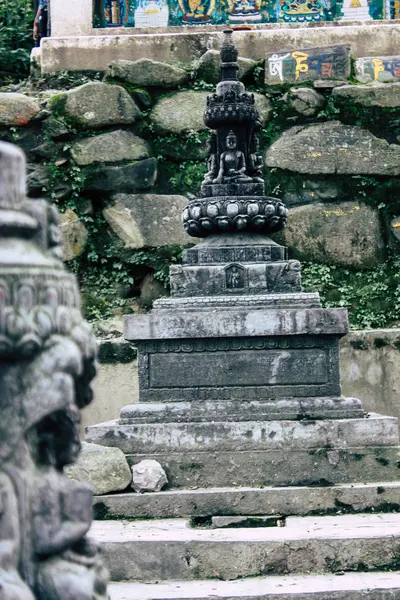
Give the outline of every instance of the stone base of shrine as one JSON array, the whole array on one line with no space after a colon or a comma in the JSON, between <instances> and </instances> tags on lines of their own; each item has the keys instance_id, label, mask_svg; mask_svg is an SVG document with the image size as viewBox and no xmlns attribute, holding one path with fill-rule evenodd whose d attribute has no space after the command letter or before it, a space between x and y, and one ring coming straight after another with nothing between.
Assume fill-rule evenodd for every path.
<instances>
[{"instance_id":1,"label":"stone base of shrine","mask_svg":"<svg viewBox=\"0 0 400 600\"><path fill-rule=\"evenodd\" d=\"M62 34L62 28L53 29L53 34L60 37L43 38L39 55L35 50L35 61L40 63L42 75L64 71L105 71L111 62L119 59L134 60L145 58L171 63L178 62L190 63L211 48L220 48L225 27L203 26L200 31L196 30L188 32L187 28L174 28L141 30L132 34L133 29L120 28L112 33L108 30L94 29L87 30L87 35L72 33L67 37ZM337 22L331 25L323 24L293 24L253 25L251 30L238 30L235 34L235 40L240 56L258 60L264 59L266 52L277 52L302 48L327 46L335 44L349 44L353 57L392 55L397 55L400 39L400 22L371 22L367 23Z\"/></svg>"}]
</instances>

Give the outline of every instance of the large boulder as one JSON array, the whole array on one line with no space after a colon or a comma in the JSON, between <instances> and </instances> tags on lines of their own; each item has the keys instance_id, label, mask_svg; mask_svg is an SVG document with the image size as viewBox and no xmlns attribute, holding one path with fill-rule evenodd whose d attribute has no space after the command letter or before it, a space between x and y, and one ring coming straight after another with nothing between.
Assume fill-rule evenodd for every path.
<instances>
[{"instance_id":1,"label":"large boulder","mask_svg":"<svg viewBox=\"0 0 400 600\"><path fill-rule=\"evenodd\" d=\"M128 161L141 160L149 157L149 146L144 140L138 137L131 132L126 130L117 130L77 141L72 145L71 154L76 163L81 166L89 165L101 162L110 163L122 161Z\"/></svg>"},{"instance_id":2,"label":"large boulder","mask_svg":"<svg viewBox=\"0 0 400 600\"><path fill-rule=\"evenodd\" d=\"M84 188L89 191L114 192L118 192L131 193L140 190L147 190L152 188L156 182L157 174L157 162L155 158L149 158L144 160L117 166L106 164L100 164L89 166L83 168L84 180Z\"/></svg>"},{"instance_id":3,"label":"large boulder","mask_svg":"<svg viewBox=\"0 0 400 600\"><path fill-rule=\"evenodd\" d=\"M151 112L150 117L155 132L161 134L181 134L188 131L193 132L203 131L207 129L203 119L207 98L210 92L200 91L184 91L162 98L155 106ZM271 116L272 110L272 106L269 100L262 94L254 94L256 105L260 113L263 125L267 123Z\"/></svg>"},{"instance_id":4,"label":"large boulder","mask_svg":"<svg viewBox=\"0 0 400 600\"><path fill-rule=\"evenodd\" d=\"M270 146L265 155L265 162L268 167L284 169L300 173L317 174L382 175L400 175L400 145L390 144L385 140L376 137L368 131L357 126L344 125L336 120L327 122L293 127L283 133L281 137Z\"/></svg>"},{"instance_id":5,"label":"large boulder","mask_svg":"<svg viewBox=\"0 0 400 600\"><path fill-rule=\"evenodd\" d=\"M117 85L111 85L99 82L91 82L73 89L66 93L51 97L49 104L55 114L63 114L73 123L79 127L86 129L103 128L118 125L127 125L132 124L141 117L141 112L126 90L122 87Z\"/></svg>"},{"instance_id":6,"label":"large boulder","mask_svg":"<svg viewBox=\"0 0 400 600\"><path fill-rule=\"evenodd\" d=\"M383 259L384 245L378 211L366 205L355 202L344 202L340 203L320 203L297 207L290 210L287 228L281 233L280 241L291 248L298 259L306 261L313 261L339 265L347 267L372 267L376 265Z\"/></svg>"},{"instance_id":7,"label":"large boulder","mask_svg":"<svg viewBox=\"0 0 400 600\"><path fill-rule=\"evenodd\" d=\"M101 495L113 492L125 490L130 484L132 480L132 474L129 466L124 454L120 449L82 442L82 451L76 463L65 468L66 476L75 481L90 483L94 495Z\"/></svg>"},{"instance_id":8,"label":"large boulder","mask_svg":"<svg viewBox=\"0 0 400 600\"><path fill-rule=\"evenodd\" d=\"M139 87L149 87L176 88L188 79L188 72L181 68L170 64L145 58L134 61L124 60L118 60L111 63L107 72L107 77L128 82Z\"/></svg>"},{"instance_id":9,"label":"large boulder","mask_svg":"<svg viewBox=\"0 0 400 600\"><path fill-rule=\"evenodd\" d=\"M81 255L85 249L88 237L88 231L75 212L68 208L65 212L60 215L60 227L62 238L63 259L66 261L71 260Z\"/></svg>"},{"instance_id":10,"label":"large boulder","mask_svg":"<svg viewBox=\"0 0 400 600\"><path fill-rule=\"evenodd\" d=\"M220 81L221 69L221 64L220 51L216 50L210 49L201 56L196 66L197 75L206 82L214 84L218 83ZM257 64L257 62L251 59L238 57L238 64L239 68L238 72L238 76L241 81L250 76Z\"/></svg>"},{"instance_id":11,"label":"large boulder","mask_svg":"<svg viewBox=\"0 0 400 600\"><path fill-rule=\"evenodd\" d=\"M26 126L40 111L40 106L36 100L19 93L4 93L0 93L0 126Z\"/></svg>"},{"instance_id":12,"label":"large boulder","mask_svg":"<svg viewBox=\"0 0 400 600\"><path fill-rule=\"evenodd\" d=\"M332 92L333 99L338 99L347 103L351 103L366 107L395 108L400 107L400 83L384 84L386 83L375 83L371 85L348 85L335 88Z\"/></svg>"},{"instance_id":13,"label":"large boulder","mask_svg":"<svg viewBox=\"0 0 400 600\"><path fill-rule=\"evenodd\" d=\"M187 203L187 197L176 195L138 194L130 195L118 194L113 199L113 204L103 211L103 215L116 235L120 238L126 248L141 248L145 246L160 246L174 244L183 244L194 243L184 232L181 221L181 214Z\"/></svg>"}]
</instances>

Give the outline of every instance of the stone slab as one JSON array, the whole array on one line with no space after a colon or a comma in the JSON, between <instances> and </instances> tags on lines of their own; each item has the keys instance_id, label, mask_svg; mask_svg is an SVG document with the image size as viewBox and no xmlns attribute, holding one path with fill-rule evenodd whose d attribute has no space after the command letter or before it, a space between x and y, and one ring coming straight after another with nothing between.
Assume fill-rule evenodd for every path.
<instances>
[{"instance_id":1,"label":"stone slab","mask_svg":"<svg viewBox=\"0 0 400 600\"><path fill-rule=\"evenodd\" d=\"M198 334L189 335L183 340L179 339L138 341L140 402L164 402L225 400L264 401L279 398L297 397L340 396L338 335L324 335L218 338L199 337L203 333L200 328ZM175 312L182 326L185 318L190 325L190 311ZM218 321L221 312L214 310L214 322ZM237 319L237 310L231 310L233 319ZM167 310L159 312L168 314Z\"/></svg>"},{"instance_id":2,"label":"stone slab","mask_svg":"<svg viewBox=\"0 0 400 600\"><path fill-rule=\"evenodd\" d=\"M157 460L165 469L171 488L251 486L249 487L276 486L328 485L342 483L375 482L383 480L390 481L399 481L400 450L398 446L390 447L367 447L361 446L330 449L326 447L312 448L308 450L292 450L286 453L281 450L221 451L186 451L140 454L127 454L129 464L135 464L144 459ZM103 439L98 435L92 440L100 444L123 448L124 440L119 436L115 436L103 429ZM92 434L92 428L87 428L88 440Z\"/></svg>"},{"instance_id":3,"label":"stone slab","mask_svg":"<svg viewBox=\"0 0 400 600\"><path fill-rule=\"evenodd\" d=\"M371 56L358 58L355 62L355 79L362 83L368 83L374 81L378 81L384 83L396 81L400 81L400 55L395 56Z\"/></svg>"},{"instance_id":4,"label":"stone slab","mask_svg":"<svg viewBox=\"0 0 400 600\"><path fill-rule=\"evenodd\" d=\"M189 338L214 338L259 336L310 335L315 334L344 336L348 330L347 309L324 309L320 308L304 309L253 309L244 310L214 311L210 310L206 312L195 311L185 312L178 314L174 311L154 311L148 314L125 317L124 337L129 341L150 340L161 340Z\"/></svg>"},{"instance_id":5,"label":"stone slab","mask_svg":"<svg viewBox=\"0 0 400 600\"><path fill-rule=\"evenodd\" d=\"M71 21L71 12L57 25L52 22L52 37L43 39L41 43L42 74L68 70L86 70L105 71L113 60L124 59L136 60L147 57L169 63L190 62L212 48L219 50L223 36L221 29L202 26L197 30L188 33L185 27L173 31L169 30L136 32L133 36L127 28L118 28L110 34L110 30L91 28L91 19L83 20L79 14L80 7L76 13L76 21ZM355 58L372 55L394 55L398 53L398 41L400 33L400 24L395 22L363 24L343 24L339 22L331 25L312 27L296 24L292 26L276 23L269 26L265 23L259 28L253 25L251 30L235 31L235 40L240 56L259 60L263 58L266 52L280 52L285 49L292 50L303 47L317 47L335 44L347 44L351 46L352 54Z\"/></svg>"},{"instance_id":6,"label":"stone slab","mask_svg":"<svg viewBox=\"0 0 400 600\"><path fill-rule=\"evenodd\" d=\"M278 53L276 51L267 53L265 60L265 83L269 85L310 81L325 79L347 79L350 75L350 45L335 45L331 46L316 47L303 49L299 48L294 51L290 51L283 50Z\"/></svg>"},{"instance_id":7,"label":"stone slab","mask_svg":"<svg viewBox=\"0 0 400 600\"><path fill-rule=\"evenodd\" d=\"M268 307L305 308L321 308L320 298L318 293L286 293L276 294L266 294L231 296L226 295L218 296L200 296L192 298L191 297L163 298L155 301L153 305L155 309L185 309L218 308L257 307L264 308Z\"/></svg>"},{"instance_id":8,"label":"stone slab","mask_svg":"<svg viewBox=\"0 0 400 600\"><path fill-rule=\"evenodd\" d=\"M183 297L228 294L290 293L301 292L300 262L294 260L286 261L259 263L236 263L212 265L170 265L170 278L171 296L176 297Z\"/></svg>"},{"instance_id":9,"label":"stone slab","mask_svg":"<svg viewBox=\"0 0 400 600\"><path fill-rule=\"evenodd\" d=\"M400 482L379 482L364 484L356 483L331 486L298 487L230 488L187 489L164 491L159 493L137 494L116 494L99 496L93 499L94 519L136 518L149 519L191 517L208 517L214 515L236 515L244 513L248 515L273 514L287 516L296 515L300 516L368 512L392 512L400 508Z\"/></svg>"},{"instance_id":10,"label":"stone slab","mask_svg":"<svg viewBox=\"0 0 400 600\"><path fill-rule=\"evenodd\" d=\"M261 577L227 582L221 581L200 581L188 582L183 581L165 582L153 584L132 582L126 583L114 583L109 586L111 600L141 600L145 598L149 600L208 600L212 598L228 600L243 598L254 600L359 600L366 598L370 600L400 600L400 572L384 573L373 573L346 573L339 577L335 575L302 575Z\"/></svg>"},{"instance_id":11,"label":"stone slab","mask_svg":"<svg viewBox=\"0 0 400 600\"><path fill-rule=\"evenodd\" d=\"M200 402L138 403L125 406L121 409L119 423L124 424L155 423L193 422L218 421L223 414L223 422L236 421L261 421L282 420L321 419L364 418L364 413L361 401L356 398L333 397L311 398L289 398L266 402L252 401L248 402L227 400L220 402Z\"/></svg>"},{"instance_id":12,"label":"stone slab","mask_svg":"<svg viewBox=\"0 0 400 600\"><path fill-rule=\"evenodd\" d=\"M233 529L191 529L184 519L159 520L150 526L148 521L109 521L95 522L90 535L102 544L103 555L113 581L130 580L158 581L179 579L190 580L213 578L228 580L252 576L272 574L277 575L300 573L316 574L363 570L385 570L397 562L400 534L400 514L367 515L363 514L319 517L289 517L284 527Z\"/></svg>"},{"instance_id":13,"label":"stone slab","mask_svg":"<svg viewBox=\"0 0 400 600\"><path fill-rule=\"evenodd\" d=\"M111 442L123 438L118 444L125 454L140 453L163 453L193 451L204 451L211 452L218 451L230 452L260 450L274 450L281 449L285 454L294 450L306 450L325 447L331 451L349 446L393 446L399 443L397 418L371 415L367 418L357 419L286 421L209 422L126 424L119 423L93 426L89 428L87 438L93 443L97 443L96 436L103 445L107 438Z\"/></svg>"}]
</instances>

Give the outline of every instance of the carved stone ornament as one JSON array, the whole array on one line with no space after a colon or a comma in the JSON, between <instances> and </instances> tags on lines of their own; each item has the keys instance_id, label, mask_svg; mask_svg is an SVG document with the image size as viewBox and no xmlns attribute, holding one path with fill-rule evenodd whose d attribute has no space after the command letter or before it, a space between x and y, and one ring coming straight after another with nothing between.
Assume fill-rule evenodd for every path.
<instances>
[{"instance_id":1,"label":"carved stone ornament","mask_svg":"<svg viewBox=\"0 0 400 600\"><path fill-rule=\"evenodd\" d=\"M64 270L60 257L60 236L57 211L42 200L27 200L25 189L25 158L19 148L0 142L0 476L0 600L107 600L107 572L102 564L96 543L86 536L91 524L91 491L87 485L71 481L63 473L64 466L74 462L80 450L79 434L80 410L92 401L91 381L95 373L96 345L90 329L81 316L79 293L75 278Z\"/></svg>"},{"instance_id":2,"label":"carved stone ornament","mask_svg":"<svg viewBox=\"0 0 400 600\"><path fill-rule=\"evenodd\" d=\"M270 233L280 230L286 225L288 211L282 202L266 197L263 176L263 158L258 153L258 141L257 134L263 126L255 102L254 95L246 91L244 86L238 79L238 52L232 40L232 30L225 30L225 39L221 48L221 81L217 84L216 92L208 96L204 119L205 124L214 131L210 136L208 147L208 169L201 187L201 199L192 200L183 212L182 220L186 232L193 237L204 237L217 233L243 232Z\"/></svg>"}]
</instances>

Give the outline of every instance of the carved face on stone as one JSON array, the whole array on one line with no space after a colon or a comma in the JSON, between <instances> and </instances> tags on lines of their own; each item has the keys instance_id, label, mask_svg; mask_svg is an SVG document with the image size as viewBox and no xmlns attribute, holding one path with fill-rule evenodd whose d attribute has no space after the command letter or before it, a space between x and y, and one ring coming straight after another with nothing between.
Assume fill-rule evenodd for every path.
<instances>
[{"instance_id":1,"label":"carved face on stone","mask_svg":"<svg viewBox=\"0 0 400 600\"><path fill-rule=\"evenodd\" d=\"M236 150L237 146L237 140L236 135L232 132L231 132L227 135L226 142L226 148L231 151Z\"/></svg>"}]
</instances>

